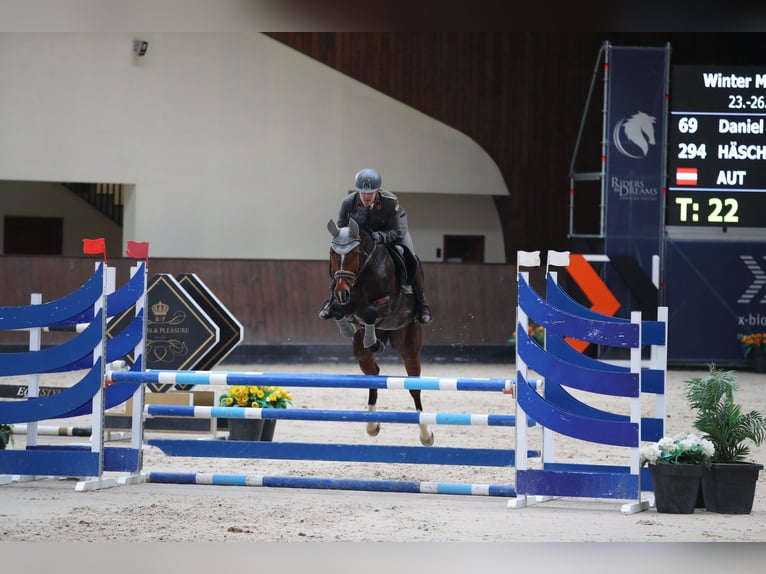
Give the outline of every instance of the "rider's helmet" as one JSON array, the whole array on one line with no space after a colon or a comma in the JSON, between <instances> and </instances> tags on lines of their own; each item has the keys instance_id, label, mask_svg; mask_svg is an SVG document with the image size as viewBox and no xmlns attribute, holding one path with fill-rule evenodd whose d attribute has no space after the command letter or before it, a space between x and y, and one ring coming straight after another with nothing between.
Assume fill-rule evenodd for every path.
<instances>
[{"instance_id":1,"label":"rider's helmet","mask_svg":"<svg viewBox=\"0 0 766 574\"><path fill-rule=\"evenodd\" d=\"M381 176L377 171L371 168L365 168L356 173L354 186L357 191L364 193L369 193L377 191L381 186Z\"/></svg>"}]
</instances>

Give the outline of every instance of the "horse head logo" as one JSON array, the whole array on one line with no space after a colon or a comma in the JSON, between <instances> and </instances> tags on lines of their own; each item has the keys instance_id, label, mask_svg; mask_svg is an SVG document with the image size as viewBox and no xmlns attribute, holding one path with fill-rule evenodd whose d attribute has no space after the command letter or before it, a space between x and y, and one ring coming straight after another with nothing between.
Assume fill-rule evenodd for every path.
<instances>
[{"instance_id":1,"label":"horse head logo","mask_svg":"<svg viewBox=\"0 0 766 574\"><path fill-rule=\"evenodd\" d=\"M618 150L625 156L635 159L640 159L647 156L650 145L656 145L654 130L654 126L656 118L640 111L639 111L629 118L620 120L615 126L613 133L613 140Z\"/></svg>"}]
</instances>

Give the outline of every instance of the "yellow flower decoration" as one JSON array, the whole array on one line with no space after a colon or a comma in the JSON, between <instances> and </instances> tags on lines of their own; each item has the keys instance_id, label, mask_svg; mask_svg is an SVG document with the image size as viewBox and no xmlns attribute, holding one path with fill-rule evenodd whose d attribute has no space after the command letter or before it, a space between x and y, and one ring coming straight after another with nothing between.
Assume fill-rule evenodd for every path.
<instances>
[{"instance_id":1,"label":"yellow flower decoration","mask_svg":"<svg viewBox=\"0 0 766 574\"><path fill-rule=\"evenodd\" d=\"M275 386L251 386L238 385L229 387L228 391L222 394L219 399L219 406L234 406L260 408L286 408L291 405L293 399L291 394L281 387Z\"/></svg>"}]
</instances>

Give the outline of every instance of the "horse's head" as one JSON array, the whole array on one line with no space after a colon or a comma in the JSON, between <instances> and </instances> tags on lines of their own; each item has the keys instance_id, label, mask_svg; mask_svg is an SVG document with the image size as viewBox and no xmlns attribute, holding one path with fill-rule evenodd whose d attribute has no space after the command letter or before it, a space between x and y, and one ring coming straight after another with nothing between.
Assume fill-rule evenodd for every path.
<instances>
[{"instance_id":1,"label":"horse's head","mask_svg":"<svg viewBox=\"0 0 766 574\"><path fill-rule=\"evenodd\" d=\"M362 240L357 222L350 217L348 227L338 228L333 219L328 222L327 228L333 238L330 245L330 272L334 280L334 288L337 301L345 305L350 299L352 289L363 266L364 260L364 253L362 249Z\"/></svg>"}]
</instances>

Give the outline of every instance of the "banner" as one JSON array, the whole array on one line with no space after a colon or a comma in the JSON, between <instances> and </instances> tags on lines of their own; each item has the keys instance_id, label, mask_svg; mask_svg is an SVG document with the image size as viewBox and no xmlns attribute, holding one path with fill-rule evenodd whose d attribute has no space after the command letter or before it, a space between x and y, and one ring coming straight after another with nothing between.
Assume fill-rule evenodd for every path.
<instances>
[{"instance_id":1,"label":"banner","mask_svg":"<svg viewBox=\"0 0 766 574\"><path fill-rule=\"evenodd\" d=\"M766 242L749 241L693 240L668 240L666 254L666 290L669 303L669 328L668 361L673 364L706 365L712 361L720 366L748 366L740 340L740 335L766 332Z\"/></svg>"},{"instance_id":2,"label":"banner","mask_svg":"<svg viewBox=\"0 0 766 574\"><path fill-rule=\"evenodd\" d=\"M665 184L667 95L669 70L669 48L621 47L608 46L607 55L607 83L605 131L606 147L604 182L604 250L606 255L632 256L650 278L653 255L661 255L664 220L664 197L663 188ZM620 286L619 278L611 271L606 280L623 305L624 313L636 308L625 285Z\"/></svg>"}]
</instances>

